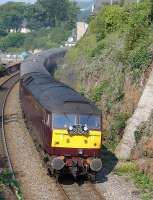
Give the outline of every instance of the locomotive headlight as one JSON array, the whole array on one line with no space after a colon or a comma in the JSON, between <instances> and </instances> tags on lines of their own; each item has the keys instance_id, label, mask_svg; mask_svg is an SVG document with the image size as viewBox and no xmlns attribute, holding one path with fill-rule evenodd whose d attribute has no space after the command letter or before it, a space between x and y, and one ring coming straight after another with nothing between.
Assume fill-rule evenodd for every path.
<instances>
[{"instance_id":1,"label":"locomotive headlight","mask_svg":"<svg viewBox=\"0 0 153 200\"><path fill-rule=\"evenodd\" d=\"M86 133L88 131L88 127L86 126L84 126L83 129Z\"/></svg>"},{"instance_id":2,"label":"locomotive headlight","mask_svg":"<svg viewBox=\"0 0 153 200\"><path fill-rule=\"evenodd\" d=\"M73 126L69 126L68 130L71 131L73 131Z\"/></svg>"}]
</instances>

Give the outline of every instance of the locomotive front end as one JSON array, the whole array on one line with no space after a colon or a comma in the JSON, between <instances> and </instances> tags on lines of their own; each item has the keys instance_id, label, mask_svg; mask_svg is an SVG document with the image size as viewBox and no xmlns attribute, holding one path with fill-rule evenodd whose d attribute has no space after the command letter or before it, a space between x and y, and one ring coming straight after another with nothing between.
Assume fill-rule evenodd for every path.
<instances>
[{"instance_id":1,"label":"locomotive front end","mask_svg":"<svg viewBox=\"0 0 153 200\"><path fill-rule=\"evenodd\" d=\"M99 158L102 141L101 115L83 114L64 114L52 113L52 137L51 146L54 150L54 153L59 156L54 158L51 162L52 167L56 170L61 170L72 173L75 176L82 174L94 174L101 170L102 166L101 158Z\"/></svg>"}]
</instances>

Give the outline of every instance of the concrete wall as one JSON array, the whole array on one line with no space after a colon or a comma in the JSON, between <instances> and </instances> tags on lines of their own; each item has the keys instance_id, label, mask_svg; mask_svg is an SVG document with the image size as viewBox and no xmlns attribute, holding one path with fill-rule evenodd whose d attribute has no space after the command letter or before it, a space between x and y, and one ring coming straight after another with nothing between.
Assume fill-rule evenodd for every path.
<instances>
[{"instance_id":1,"label":"concrete wall","mask_svg":"<svg viewBox=\"0 0 153 200\"><path fill-rule=\"evenodd\" d=\"M77 22L77 41L80 40L82 36L86 33L88 26L88 24L84 22Z\"/></svg>"}]
</instances>

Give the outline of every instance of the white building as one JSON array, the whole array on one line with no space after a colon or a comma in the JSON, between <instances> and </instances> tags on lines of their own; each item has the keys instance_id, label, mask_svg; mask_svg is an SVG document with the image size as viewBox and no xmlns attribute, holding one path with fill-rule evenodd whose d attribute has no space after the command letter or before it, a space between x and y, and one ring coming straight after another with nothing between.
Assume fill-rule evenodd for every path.
<instances>
[{"instance_id":1,"label":"white building","mask_svg":"<svg viewBox=\"0 0 153 200\"><path fill-rule=\"evenodd\" d=\"M21 30L18 32L22 33L27 33L31 32L31 30L25 27L21 28ZM15 33L19 31L14 30L16 29L11 29L10 31L11 33Z\"/></svg>"},{"instance_id":2,"label":"white building","mask_svg":"<svg viewBox=\"0 0 153 200\"><path fill-rule=\"evenodd\" d=\"M31 30L25 27L21 28L21 31L19 32L23 33L27 33L31 32Z\"/></svg>"},{"instance_id":3,"label":"white building","mask_svg":"<svg viewBox=\"0 0 153 200\"><path fill-rule=\"evenodd\" d=\"M88 27L88 24L84 22L77 22L76 27L77 31L76 29L77 35L77 39L76 37L77 41L81 39L86 32Z\"/></svg>"}]
</instances>

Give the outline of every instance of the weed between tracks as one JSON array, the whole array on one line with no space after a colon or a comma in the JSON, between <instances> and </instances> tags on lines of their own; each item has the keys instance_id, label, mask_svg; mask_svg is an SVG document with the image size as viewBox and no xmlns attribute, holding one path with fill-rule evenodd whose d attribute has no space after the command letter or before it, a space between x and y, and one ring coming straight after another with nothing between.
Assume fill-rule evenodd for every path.
<instances>
[{"instance_id":1,"label":"weed between tracks","mask_svg":"<svg viewBox=\"0 0 153 200\"><path fill-rule=\"evenodd\" d=\"M5 187L9 187L15 194L18 200L22 200L24 199L20 189L20 187L17 181L13 179L13 174L11 173L7 170L2 170L0 173L0 200L6 199L5 198L1 196L3 195L1 195L4 190Z\"/></svg>"},{"instance_id":2,"label":"weed between tracks","mask_svg":"<svg viewBox=\"0 0 153 200\"><path fill-rule=\"evenodd\" d=\"M139 190L141 195L141 199L144 200L149 200L153 199L153 181L152 181L142 172L138 170L135 163L133 162L128 162L130 163L126 163L122 164L114 170L114 173L120 176L127 175L129 179L132 179Z\"/></svg>"}]
</instances>

